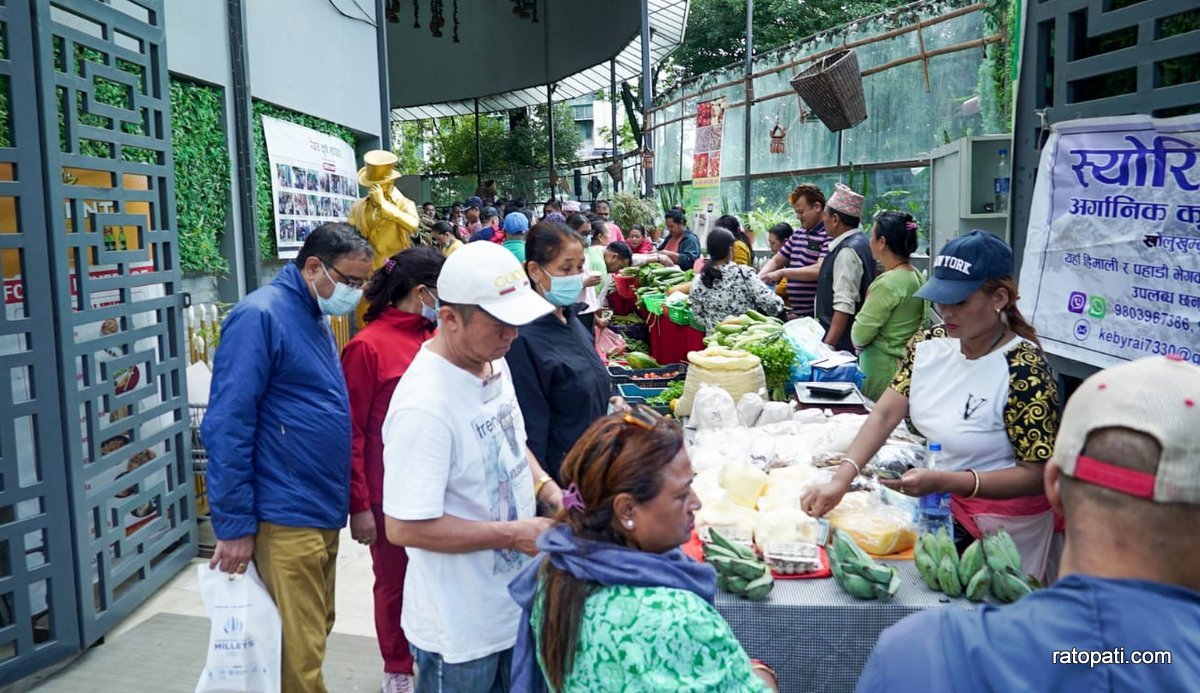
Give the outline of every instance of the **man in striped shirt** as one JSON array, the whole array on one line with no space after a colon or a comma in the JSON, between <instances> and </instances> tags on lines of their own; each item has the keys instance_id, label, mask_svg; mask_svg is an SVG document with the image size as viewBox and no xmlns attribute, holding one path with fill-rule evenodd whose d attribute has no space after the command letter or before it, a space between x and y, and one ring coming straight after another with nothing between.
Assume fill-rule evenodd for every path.
<instances>
[{"instance_id":1,"label":"man in striped shirt","mask_svg":"<svg viewBox=\"0 0 1200 693\"><path fill-rule=\"evenodd\" d=\"M821 190L812 184L801 184L787 197L801 225L781 248L760 270L759 276L770 285L775 285L782 277L788 280L786 284L791 318L813 317L818 277L822 261L828 251L829 241L822 218L826 200Z\"/></svg>"}]
</instances>

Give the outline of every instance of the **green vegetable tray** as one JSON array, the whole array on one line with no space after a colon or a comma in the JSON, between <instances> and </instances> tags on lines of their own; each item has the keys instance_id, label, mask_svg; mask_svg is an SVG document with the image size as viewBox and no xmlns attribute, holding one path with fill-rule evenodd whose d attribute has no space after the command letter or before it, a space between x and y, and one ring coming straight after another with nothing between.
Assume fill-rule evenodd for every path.
<instances>
[{"instance_id":1,"label":"green vegetable tray","mask_svg":"<svg viewBox=\"0 0 1200 693\"><path fill-rule=\"evenodd\" d=\"M647 387L664 387L668 384L677 380L682 380L686 378L687 368L687 363L679 363L652 369L634 369L617 366L610 366L609 371L614 387L621 384L632 383Z\"/></svg>"}]
</instances>

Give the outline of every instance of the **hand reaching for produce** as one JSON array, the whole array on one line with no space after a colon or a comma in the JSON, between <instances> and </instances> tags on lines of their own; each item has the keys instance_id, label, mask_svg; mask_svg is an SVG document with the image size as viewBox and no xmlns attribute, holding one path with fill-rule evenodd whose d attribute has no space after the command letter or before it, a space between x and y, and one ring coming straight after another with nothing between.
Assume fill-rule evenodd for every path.
<instances>
[{"instance_id":1,"label":"hand reaching for produce","mask_svg":"<svg viewBox=\"0 0 1200 693\"><path fill-rule=\"evenodd\" d=\"M944 482L944 473L939 471L921 468L914 468L907 471L898 479L890 480L881 478L880 483L888 488L909 496L922 496L931 493L947 491Z\"/></svg>"},{"instance_id":2,"label":"hand reaching for produce","mask_svg":"<svg viewBox=\"0 0 1200 693\"><path fill-rule=\"evenodd\" d=\"M820 518L838 505L849 489L849 485L835 479L808 492L801 500L801 509L811 517Z\"/></svg>"}]
</instances>

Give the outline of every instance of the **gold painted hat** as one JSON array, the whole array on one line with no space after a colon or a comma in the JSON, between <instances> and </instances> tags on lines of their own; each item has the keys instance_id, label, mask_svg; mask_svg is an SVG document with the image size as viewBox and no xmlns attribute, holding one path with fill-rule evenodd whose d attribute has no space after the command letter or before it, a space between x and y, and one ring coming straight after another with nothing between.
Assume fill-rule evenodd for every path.
<instances>
[{"instance_id":1,"label":"gold painted hat","mask_svg":"<svg viewBox=\"0 0 1200 693\"><path fill-rule=\"evenodd\" d=\"M399 160L394 153L386 150L371 150L363 155L364 166L358 170L358 181L361 186L368 188L395 180L403 175L394 169Z\"/></svg>"}]
</instances>

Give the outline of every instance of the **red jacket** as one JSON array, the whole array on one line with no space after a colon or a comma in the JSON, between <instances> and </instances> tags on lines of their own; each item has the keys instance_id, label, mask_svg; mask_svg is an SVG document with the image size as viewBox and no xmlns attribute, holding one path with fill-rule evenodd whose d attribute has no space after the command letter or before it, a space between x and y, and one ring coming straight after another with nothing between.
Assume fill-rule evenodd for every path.
<instances>
[{"instance_id":1,"label":"red jacket","mask_svg":"<svg viewBox=\"0 0 1200 693\"><path fill-rule=\"evenodd\" d=\"M350 401L352 432L350 496L349 512L353 514L371 509L372 504L382 504L383 476L383 446L381 430L394 389L423 343L434 335L435 327L421 316L390 307L357 334L344 348L341 360Z\"/></svg>"}]
</instances>

